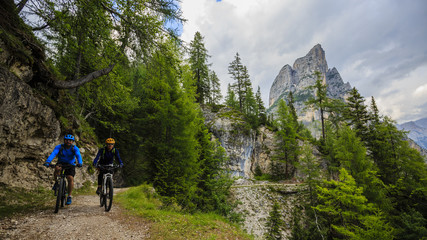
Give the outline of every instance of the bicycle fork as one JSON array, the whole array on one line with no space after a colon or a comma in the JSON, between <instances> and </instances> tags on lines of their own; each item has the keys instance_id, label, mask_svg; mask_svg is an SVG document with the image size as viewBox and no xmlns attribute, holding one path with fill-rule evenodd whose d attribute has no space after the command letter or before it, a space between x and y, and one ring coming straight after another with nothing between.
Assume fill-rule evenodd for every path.
<instances>
[{"instance_id":1,"label":"bicycle fork","mask_svg":"<svg viewBox=\"0 0 427 240\"><path fill-rule=\"evenodd\" d=\"M109 173L105 173L103 176L103 181L102 190L102 194L105 195L107 194L106 183L108 178L111 178L112 180L113 174Z\"/></svg>"}]
</instances>

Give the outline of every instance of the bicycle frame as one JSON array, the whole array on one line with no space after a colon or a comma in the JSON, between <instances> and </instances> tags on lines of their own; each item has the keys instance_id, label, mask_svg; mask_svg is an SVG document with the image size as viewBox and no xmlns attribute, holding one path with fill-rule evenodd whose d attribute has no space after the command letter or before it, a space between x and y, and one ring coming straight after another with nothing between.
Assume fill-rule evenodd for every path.
<instances>
[{"instance_id":1,"label":"bicycle frame","mask_svg":"<svg viewBox=\"0 0 427 240\"><path fill-rule=\"evenodd\" d=\"M55 180L56 188L54 194L57 198L54 212L56 213L59 211L59 207L64 207L65 198L66 198L68 180L66 178L65 171L66 169L74 167L73 165L58 163L54 165L50 165L50 167L54 168L58 165L60 168L59 174L57 177L56 182Z\"/></svg>"},{"instance_id":2,"label":"bicycle frame","mask_svg":"<svg viewBox=\"0 0 427 240\"><path fill-rule=\"evenodd\" d=\"M111 173L104 173L103 176L102 192L103 195L107 194L106 193L106 183L108 179L109 178L113 179L113 174Z\"/></svg>"},{"instance_id":3,"label":"bicycle frame","mask_svg":"<svg viewBox=\"0 0 427 240\"><path fill-rule=\"evenodd\" d=\"M101 165L97 167L101 170L107 171L103 173L103 180L101 188L100 201L100 207L104 206L106 211L108 212L111 208L113 200L113 170L119 167L116 165L111 164L109 165Z\"/></svg>"}]
</instances>

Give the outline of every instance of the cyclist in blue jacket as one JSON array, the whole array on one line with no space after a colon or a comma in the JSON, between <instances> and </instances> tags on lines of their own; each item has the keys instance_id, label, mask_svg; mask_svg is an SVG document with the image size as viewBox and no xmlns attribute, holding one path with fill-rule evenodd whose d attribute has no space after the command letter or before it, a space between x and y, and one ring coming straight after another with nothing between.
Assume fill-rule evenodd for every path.
<instances>
[{"instance_id":1,"label":"cyclist in blue jacket","mask_svg":"<svg viewBox=\"0 0 427 240\"><path fill-rule=\"evenodd\" d=\"M65 172L68 184L68 196L66 204L70 205L72 201L72 193L74 186L75 166L75 159L77 159L77 167L82 167L83 162L82 161L82 157L79 148L73 144L74 140L75 140L74 136L70 134L66 134L64 137L64 144L57 145L44 164L44 166L49 167L50 164L55 157L58 156L57 164L54 173L55 184L53 187L54 191L56 187L56 181L57 177L60 173L61 168L59 167L60 163L73 165L74 167L66 169Z\"/></svg>"},{"instance_id":2,"label":"cyclist in blue jacket","mask_svg":"<svg viewBox=\"0 0 427 240\"><path fill-rule=\"evenodd\" d=\"M115 158L119 163L121 168L122 166L123 168L123 163L120 157L118 149L114 148L115 141L113 138L109 138L105 140L106 146L106 147L99 149L98 153L93 162L93 166L97 167L99 163L99 165L109 165L113 164ZM103 174L109 172L98 168L98 186L96 192L99 195L101 191L101 186L103 178Z\"/></svg>"}]
</instances>

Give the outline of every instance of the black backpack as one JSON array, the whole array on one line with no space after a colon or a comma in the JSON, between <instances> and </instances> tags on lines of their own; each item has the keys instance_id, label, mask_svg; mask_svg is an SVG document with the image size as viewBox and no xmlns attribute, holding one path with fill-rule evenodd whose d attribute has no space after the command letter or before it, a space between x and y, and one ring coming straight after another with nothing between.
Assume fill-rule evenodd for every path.
<instances>
[{"instance_id":1,"label":"black backpack","mask_svg":"<svg viewBox=\"0 0 427 240\"><path fill-rule=\"evenodd\" d=\"M61 144L61 149L60 147L59 154L62 156L64 156L63 151L65 147L64 148L64 144ZM76 155L75 144L74 146L73 144L71 149L74 155Z\"/></svg>"}]
</instances>

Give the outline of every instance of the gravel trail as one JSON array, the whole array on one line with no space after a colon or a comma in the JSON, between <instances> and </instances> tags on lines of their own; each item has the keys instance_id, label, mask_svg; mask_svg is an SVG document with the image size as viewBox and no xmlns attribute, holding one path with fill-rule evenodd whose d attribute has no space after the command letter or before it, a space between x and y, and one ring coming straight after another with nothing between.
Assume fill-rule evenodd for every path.
<instances>
[{"instance_id":1,"label":"gravel trail","mask_svg":"<svg viewBox=\"0 0 427 240\"><path fill-rule=\"evenodd\" d=\"M99 204L99 197L96 195L81 195L73 197L73 203L60 209L56 215L54 212L54 205L51 209L41 211L27 215L8 218L0 220L0 239L149 239L149 230L150 224L142 219L124 214L118 205L113 202L113 206L109 212L105 212L104 207L101 208ZM115 192L122 191L122 189L115 189Z\"/></svg>"}]
</instances>

